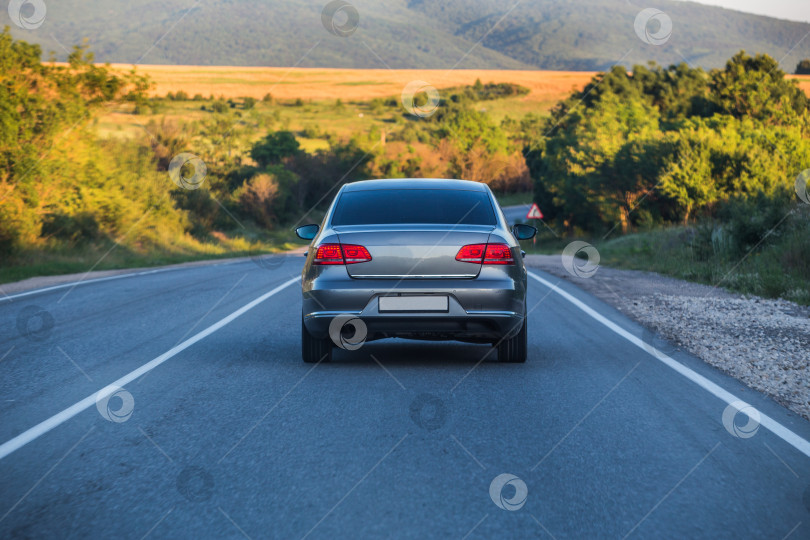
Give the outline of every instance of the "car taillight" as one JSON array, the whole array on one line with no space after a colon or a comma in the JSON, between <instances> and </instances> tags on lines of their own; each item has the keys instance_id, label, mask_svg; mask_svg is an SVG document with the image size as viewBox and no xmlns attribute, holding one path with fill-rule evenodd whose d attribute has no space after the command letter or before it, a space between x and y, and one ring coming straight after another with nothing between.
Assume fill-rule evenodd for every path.
<instances>
[{"instance_id":1,"label":"car taillight","mask_svg":"<svg viewBox=\"0 0 810 540\"><path fill-rule=\"evenodd\" d=\"M486 244L477 244L473 245L464 245L459 251L456 256L456 260L463 262L476 263L480 264L486 249Z\"/></svg>"},{"instance_id":2,"label":"car taillight","mask_svg":"<svg viewBox=\"0 0 810 540\"><path fill-rule=\"evenodd\" d=\"M508 245L504 244L487 244L486 252L484 257L483 264L488 264L507 265L515 263L511 251Z\"/></svg>"},{"instance_id":3,"label":"car taillight","mask_svg":"<svg viewBox=\"0 0 810 540\"><path fill-rule=\"evenodd\" d=\"M514 260L509 246L505 244L474 244L463 246L456 255L456 260L463 262L482 264L486 264L505 265L514 264Z\"/></svg>"},{"instance_id":4,"label":"car taillight","mask_svg":"<svg viewBox=\"0 0 810 540\"><path fill-rule=\"evenodd\" d=\"M346 264L350 264L366 262L372 260L371 255L365 247L360 245L355 245L341 244Z\"/></svg>"},{"instance_id":5,"label":"car taillight","mask_svg":"<svg viewBox=\"0 0 810 540\"><path fill-rule=\"evenodd\" d=\"M326 244L321 244L317 249L313 264L320 265L335 265L352 264L370 261L372 258L365 246L334 243L328 243Z\"/></svg>"}]
</instances>

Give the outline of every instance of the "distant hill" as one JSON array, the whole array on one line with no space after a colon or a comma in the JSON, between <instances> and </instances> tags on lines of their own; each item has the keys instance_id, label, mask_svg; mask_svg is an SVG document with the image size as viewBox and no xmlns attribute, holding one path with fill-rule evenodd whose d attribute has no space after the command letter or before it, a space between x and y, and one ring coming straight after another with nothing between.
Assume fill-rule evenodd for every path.
<instances>
[{"instance_id":1,"label":"distant hill","mask_svg":"<svg viewBox=\"0 0 810 540\"><path fill-rule=\"evenodd\" d=\"M517 0L352 0L360 19L355 33L345 38L327 33L320 18L325 1L257 0L61 0L47 2L47 18L37 30L22 30L12 24L5 9L1 16L19 39L41 43L45 51L55 51L57 59L66 59L66 50L86 37L98 60L123 63L202 65L330 67L353 68L449 68L603 70L618 62L628 66L653 60L665 64L687 61L696 66L719 67L738 50L767 53L782 61L782 67L791 74L799 60L810 56L809 24L786 21L688 2L659 0L632 5L631 0L523 0L514 7ZM672 36L660 47L642 42L634 32L634 19L642 8L655 7L666 13L672 21ZM345 15L337 15L338 23L345 21Z\"/></svg>"}]
</instances>

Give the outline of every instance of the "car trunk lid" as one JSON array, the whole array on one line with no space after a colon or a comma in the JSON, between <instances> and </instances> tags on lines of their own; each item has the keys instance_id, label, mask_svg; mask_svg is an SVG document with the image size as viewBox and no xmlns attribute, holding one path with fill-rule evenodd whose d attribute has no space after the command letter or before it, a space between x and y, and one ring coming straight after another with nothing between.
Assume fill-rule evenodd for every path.
<instances>
[{"instance_id":1,"label":"car trunk lid","mask_svg":"<svg viewBox=\"0 0 810 540\"><path fill-rule=\"evenodd\" d=\"M341 226L334 229L342 244L362 245L367 248L372 257L371 261L346 265L349 276L360 279L445 279L474 278L479 274L481 264L457 261L456 256L460 248L467 244L486 244L494 227L485 225L375 225L372 230L367 226Z\"/></svg>"}]
</instances>

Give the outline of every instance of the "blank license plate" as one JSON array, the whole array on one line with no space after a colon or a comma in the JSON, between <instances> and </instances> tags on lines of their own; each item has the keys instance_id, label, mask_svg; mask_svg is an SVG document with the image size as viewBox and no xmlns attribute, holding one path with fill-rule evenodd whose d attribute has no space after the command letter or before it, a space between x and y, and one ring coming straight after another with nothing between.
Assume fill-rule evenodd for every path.
<instances>
[{"instance_id":1,"label":"blank license plate","mask_svg":"<svg viewBox=\"0 0 810 540\"><path fill-rule=\"evenodd\" d=\"M440 296L432 295L430 296L388 296L379 298L379 312L448 312L449 308L448 296Z\"/></svg>"}]
</instances>

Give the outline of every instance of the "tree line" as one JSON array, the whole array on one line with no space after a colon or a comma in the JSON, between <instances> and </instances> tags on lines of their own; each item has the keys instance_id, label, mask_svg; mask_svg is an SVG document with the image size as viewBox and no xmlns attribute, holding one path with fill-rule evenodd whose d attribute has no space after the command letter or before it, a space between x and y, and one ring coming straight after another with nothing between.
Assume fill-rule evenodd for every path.
<instances>
[{"instance_id":1,"label":"tree line","mask_svg":"<svg viewBox=\"0 0 810 540\"><path fill-rule=\"evenodd\" d=\"M635 66L631 73L620 67L596 76L582 91L576 91L553 108L550 117L536 124L533 138L526 148L527 163L534 181L535 198L550 221L566 231L604 232L618 225L622 231L668 223L686 223L698 216L719 216L726 206L760 197L783 201L792 198L794 182L799 173L810 166L810 101L793 80L788 80L774 59L766 55L749 56L742 51L729 60L724 69L706 71L683 64L671 66Z\"/></svg>"},{"instance_id":2,"label":"tree line","mask_svg":"<svg viewBox=\"0 0 810 540\"><path fill-rule=\"evenodd\" d=\"M551 226L568 232L622 230L688 221L707 214L719 216L735 202L786 199L797 173L810 166L808 99L768 56L735 55L724 69L707 72L687 66L636 66L630 74L620 67L596 76L584 90L572 93L545 116L541 112L495 122L486 110L489 101L525 95L529 90L513 84L477 84L444 90L436 103L423 91L414 96L415 111L404 110L399 98L375 99L360 105L372 115L385 119L384 128L374 127L346 138L311 127L298 134L289 129L284 107L310 107L305 102L277 103L269 94L263 101L191 98L180 91L167 98L148 97L152 82L134 71L123 75L94 64L92 54L82 47L75 48L66 67L42 64L39 46L13 40L7 29L0 36L2 83L0 87L0 253L5 259L31 248L55 248L114 241L146 254L155 249L193 251L199 243L216 242L222 232L257 239L266 231L289 226L324 209L340 184L367 178L394 177L455 177L486 182L498 192L533 191ZM100 112L127 102L132 113L144 115L137 138L100 137L94 123ZM173 184L168 175L174 159L185 152L199 156L208 171L199 190ZM162 118L160 112L165 103L190 100L202 102L203 117L189 122ZM319 150L304 151L299 144L303 137L327 141ZM347 105L336 99L333 110L340 111ZM180 174L192 175L186 164Z\"/></svg>"}]
</instances>

